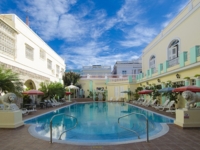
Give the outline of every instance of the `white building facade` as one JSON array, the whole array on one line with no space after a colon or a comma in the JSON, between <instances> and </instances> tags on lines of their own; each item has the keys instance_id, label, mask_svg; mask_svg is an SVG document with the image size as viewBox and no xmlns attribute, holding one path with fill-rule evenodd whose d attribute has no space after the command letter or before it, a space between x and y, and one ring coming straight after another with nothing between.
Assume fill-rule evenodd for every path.
<instances>
[{"instance_id":1,"label":"white building facade","mask_svg":"<svg viewBox=\"0 0 200 150\"><path fill-rule=\"evenodd\" d=\"M114 66L113 69L113 74L121 76L119 75L135 75L141 73L142 69L141 59L137 59L139 60L127 61L117 61Z\"/></svg>"},{"instance_id":2,"label":"white building facade","mask_svg":"<svg viewBox=\"0 0 200 150\"><path fill-rule=\"evenodd\" d=\"M91 75L95 76L102 75L100 76L110 75L111 73L111 66L104 66L98 65L94 65L92 66L83 66L82 71L82 75Z\"/></svg>"},{"instance_id":3,"label":"white building facade","mask_svg":"<svg viewBox=\"0 0 200 150\"><path fill-rule=\"evenodd\" d=\"M59 82L63 83L62 78L65 68L65 61L52 49L48 45L31 29L20 19L16 15L12 14L2 14L0 17L0 65L4 65L6 67L11 69L15 72L19 73L21 78L24 85L32 89L38 89L40 83L46 81Z\"/></svg>"}]
</instances>

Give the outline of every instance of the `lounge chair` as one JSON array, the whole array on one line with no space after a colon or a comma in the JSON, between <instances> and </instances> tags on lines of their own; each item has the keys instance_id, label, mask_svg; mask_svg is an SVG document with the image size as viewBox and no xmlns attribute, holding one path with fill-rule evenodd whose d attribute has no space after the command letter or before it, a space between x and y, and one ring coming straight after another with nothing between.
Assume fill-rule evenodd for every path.
<instances>
[{"instance_id":1,"label":"lounge chair","mask_svg":"<svg viewBox=\"0 0 200 150\"><path fill-rule=\"evenodd\" d=\"M145 104L146 107L153 106L154 106L157 100L156 98L155 100L151 100Z\"/></svg>"},{"instance_id":2,"label":"lounge chair","mask_svg":"<svg viewBox=\"0 0 200 150\"><path fill-rule=\"evenodd\" d=\"M55 99L50 99L57 105L62 105L64 103L59 102Z\"/></svg>"},{"instance_id":3,"label":"lounge chair","mask_svg":"<svg viewBox=\"0 0 200 150\"><path fill-rule=\"evenodd\" d=\"M140 103L137 104L141 105L145 105L148 101L146 98L145 100L140 102Z\"/></svg>"},{"instance_id":4,"label":"lounge chair","mask_svg":"<svg viewBox=\"0 0 200 150\"><path fill-rule=\"evenodd\" d=\"M168 109L168 111L172 110L172 107L174 110L173 104L174 106L175 101L170 101L165 107L158 109L161 111L165 111L163 110Z\"/></svg>"},{"instance_id":5,"label":"lounge chair","mask_svg":"<svg viewBox=\"0 0 200 150\"><path fill-rule=\"evenodd\" d=\"M22 111L22 115L28 115L29 113L37 111L37 110L33 108L34 109L30 109L22 108L21 111Z\"/></svg>"},{"instance_id":6,"label":"lounge chair","mask_svg":"<svg viewBox=\"0 0 200 150\"><path fill-rule=\"evenodd\" d=\"M143 98L139 98L138 100L131 102L134 104L138 104L144 101L144 99Z\"/></svg>"},{"instance_id":7,"label":"lounge chair","mask_svg":"<svg viewBox=\"0 0 200 150\"><path fill-rule=\"evenodd\" d=\"M168 99L164 102L165 103L160 105L154 106L152 106L156 109L163 108L164 107L168 104L170 100Z\"/></svg>"}]
</instances>

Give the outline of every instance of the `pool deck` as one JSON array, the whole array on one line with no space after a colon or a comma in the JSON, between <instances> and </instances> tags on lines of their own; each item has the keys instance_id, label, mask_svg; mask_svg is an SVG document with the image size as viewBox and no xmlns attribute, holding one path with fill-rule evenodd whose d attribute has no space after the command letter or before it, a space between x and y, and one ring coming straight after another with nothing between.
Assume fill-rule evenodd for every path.
<instances>
[{"instance_id":1,"label":"pool deck","mask_svg":"<svg viewBox=\"0 0 200 150\"><path fill-rule=\"evenodd\" d=\"M28 131L29 125L25 125L15 129L0 129L0 150L55 150L53 149L62 150L199 150L200 148L200 128L187 129L183 129L175 125L171 124L169 124L169 128L170 128L169 132L163 136L156 139L150 141L149 143L145 142L134 143L117 145L103 146L86 146L74 145L55 143L51 144L47 141L44 141L40 139L38 139L30 135ZM54 108L41 109L37 109L39 110L23 117L24 120L41 114L58 108L60 107L52 107ZM144 107L144 108L173 118L176 116L173 114L160 111L156 111L154 108L148 107ZM90 99L76 99L77 103L78 102L92 101ZM72 103L68 103L64 105L68 105ZM64 106L59 106L62 107Z\"/></svg>"}]
</instances>

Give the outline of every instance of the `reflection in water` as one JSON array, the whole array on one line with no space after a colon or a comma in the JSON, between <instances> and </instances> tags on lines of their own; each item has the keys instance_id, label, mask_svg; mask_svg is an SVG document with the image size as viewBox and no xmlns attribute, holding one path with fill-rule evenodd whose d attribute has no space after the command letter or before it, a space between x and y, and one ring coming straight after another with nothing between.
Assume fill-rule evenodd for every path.
<instances>
[{"instance_id":1,"label":"reflection in water","mask_svg":"<svg viewBox=\"0 0 200 150\"><path fill-rule=\"evenodd\" d=\"M36 131L42 135L48 137L50 136L50 130L49 125L51 117L57 114L61 113L65 113L73 116L78 119L78 123L76 128L62 135L62 139L73 140L106 140L135 139L138 137L131 132L123 129L118 126L118 117L120 117L133 112L141 113L147 116L149 120L149 125L150 135L160 131L161 127L159 123L172 123L173 120L145 110L129 105L125 103L116 103L96 102L91 103L87 103L75 104L52 112L33 119L29 120L24 123L29 124L37 124ZM133 130L138 132L141 137L145 137L146 133L146 120L143 116L136 114L129 116L120 119L120 124L125 127ZM58 139L59 135L64 131L71 128L75 125L76 121L74 118L63 115L64 116L58 116L54 118L53 123L53 138Z\"/></svg>"}]
</instances>

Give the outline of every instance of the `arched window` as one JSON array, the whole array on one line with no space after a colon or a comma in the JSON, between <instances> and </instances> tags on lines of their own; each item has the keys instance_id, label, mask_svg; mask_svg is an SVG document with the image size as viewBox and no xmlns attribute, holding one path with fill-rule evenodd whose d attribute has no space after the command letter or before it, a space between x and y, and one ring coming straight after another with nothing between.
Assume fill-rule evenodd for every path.
<instances>
[{"instance_id":1,"label":"arched window","mask_svg":"<svg viewBox=\"0 0 200 150\"><path fill-rule=\"evenodd\" d=\"M155 68L155 56L154 55L152 56L151 57L149 61L149 68Z\"/></svg>"},{"instance_id":2,"label":"arched window","mask_svg":"<svg viewBox=\"0 0 200 150\"><path fill-rule=\"evenodd\" d=\"M171 60L176 58L179 57L179 40L175 39L177 40L173 40L170 44L168 48L168 60Z\"/></svg>"}]
</instances>

